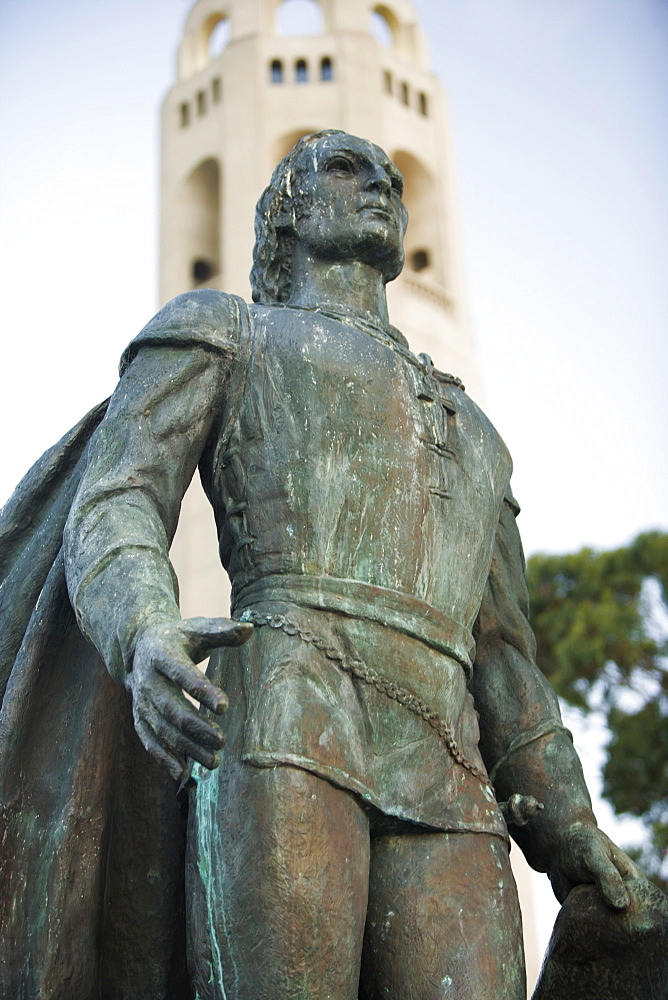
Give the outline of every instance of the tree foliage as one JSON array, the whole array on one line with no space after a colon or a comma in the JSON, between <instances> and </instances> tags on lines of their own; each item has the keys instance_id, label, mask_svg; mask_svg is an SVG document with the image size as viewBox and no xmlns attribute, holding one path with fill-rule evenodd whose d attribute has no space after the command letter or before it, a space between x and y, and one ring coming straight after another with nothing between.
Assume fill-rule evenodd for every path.
<instances>
[{"instance_id":1,"label":"tree foliage","mask_svg":"<svg viewBox=\"0 0 668 1000\"><path fill-rule=\"evenodd\" d=\"M651 876L665 888L668 881L668 623L668 534L652 532L639 535L629 546L602 553L587 549L569 555L535 555L528 560L527 575L531 604L531 620L538 643L538 663L561 697L584 712L603 711L611 734L603 777L603 793L618 814L629 813L643 820L648 830L648 845L636 855Z\"/></svg>"}]
</instances>

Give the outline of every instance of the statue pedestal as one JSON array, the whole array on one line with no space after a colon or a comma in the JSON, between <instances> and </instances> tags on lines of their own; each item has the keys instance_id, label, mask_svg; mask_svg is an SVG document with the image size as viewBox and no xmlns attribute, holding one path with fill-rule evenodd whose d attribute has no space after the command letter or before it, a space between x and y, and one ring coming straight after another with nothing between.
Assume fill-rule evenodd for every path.
<instances>
[{"instance_id":1,"label":"statue pedestal","mask_svg":"<svg viewBox=\"0 0 668 1000\"><path fill-rule=\"evenodd\" d=\"M626 1000L664 1000L668 995L668 897L651 883L641 878L624 883L631 897L630 907L623 911L614 911L604 903L593 886L578 886L567 897L557 919L533 1000L615 1000L622 997Z\"/></svg>"}]
</instances>

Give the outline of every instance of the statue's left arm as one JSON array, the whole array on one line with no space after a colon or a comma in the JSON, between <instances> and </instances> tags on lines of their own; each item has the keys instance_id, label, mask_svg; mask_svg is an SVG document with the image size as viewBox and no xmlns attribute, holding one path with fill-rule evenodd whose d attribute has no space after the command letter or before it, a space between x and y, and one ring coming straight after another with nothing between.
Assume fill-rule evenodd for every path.
<instances>
[{"instance_id":1,"label":"statue's left arm","mask_svg":"<svg viewBox=\"0 0 668 1000\"><path fill-rule=\"evenodd\" d=\"M481 751L500 802L516 794L532 796L545 806L521 826L510 825L511 832L534 869L547 872L560 902L576 884L595 883L606 902L615 907L626 907L629 898L622 880L636 871L630 860L598 829L580 764L569 732L563 727L556 695L535 664L536 641L528 621L529 600L525 579L524 557L515 519L517 509L509 496L503 503L488 582L475 629L476 657L471 689L480 718Z\"/></svg>"},{"instance_id":2,"label":"statue's left arm","mask_svg":"<svg viewBox=\"0 0 668 1000\"><path fill-rule=\"evenodd\" d=\"M167 555L180 513L181 500L208 440L214 440L224 415L239 336L238 309L232 297L208 291L181 296L163 309L131 345L122 377L103 421L90 441L87 464L64 534L66 574L70 596L81 630L97 647L113 679L131 693L135 727L146 749L163 762L175 778L181 776L189 756L209 768L217 766L224 737L218 726L194 709L182 690L216 714L224 710L228 698L194 666L214 647L244 642L252 628L226 619L180 619L177 582Z\"/></svg>"}]
</instances>

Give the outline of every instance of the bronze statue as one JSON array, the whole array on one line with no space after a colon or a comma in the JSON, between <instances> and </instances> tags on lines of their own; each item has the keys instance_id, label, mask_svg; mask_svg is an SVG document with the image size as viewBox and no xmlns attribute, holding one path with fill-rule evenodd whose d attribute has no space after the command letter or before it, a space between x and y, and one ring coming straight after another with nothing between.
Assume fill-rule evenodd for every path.
<instances>
[{"instance_id":1,"label":"bronze statue","mask_svg":"<svg viewBox=\"0 0 668 1000\"><path fill-rule=\"evenodd\" d=\"M636 866L598 830L575 751L551 690L535 665L508 449L457 379L411 353L401 333L389 324L384 286L401 272L406 222L401 175L378 146L334 130L307 137L278 166L258 206L252 306L212 289L181 295L159 312L124 353L121 381L105 412L96 410L33 469L8 505L3 540L10 558L1 567L18 595L3 605L9 625L2 653L9 679L2 722L7 888L20 899L6 917L14 952L1 983L28 996L245 1000L521 999L525 994L520 915L508 855L510 830L534 868L548 873L560 901L579 884L593 884L610 912L626 910ZM221 558L232 580L232 620L181 619L168 551L183 494L197 466L217 520ZM190 790L186 835L184 795L177 799L175 781ZM213 649L206 679L194 665ZM33 872L27 899L21 881Z\"/></svg>"}]
</instances>

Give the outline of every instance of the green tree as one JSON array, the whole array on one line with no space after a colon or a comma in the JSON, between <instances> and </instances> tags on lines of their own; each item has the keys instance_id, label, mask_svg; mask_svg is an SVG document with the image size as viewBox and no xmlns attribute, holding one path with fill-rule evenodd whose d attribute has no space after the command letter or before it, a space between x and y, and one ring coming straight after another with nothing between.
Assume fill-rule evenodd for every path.
<instances>
[{"instance_id":1,"label":"green tree","mask_svg":"<svg viewBox=\"0 0 668 1000\"><path fill-rule=\"evenodd\" d=\"M531 622L537 637L539 665L561 697L584 712L603 712L611 735L603 777L603 793L618 814L631 814L643 820L648 832L647 845L634 853L639 862L656 882L668 890L668 659L668 533L652 532L639 535L629 546L602 553L587 549L568 555L534 555L528 560L527 575L531 604Z\"/></svg>"}]
</instances>

